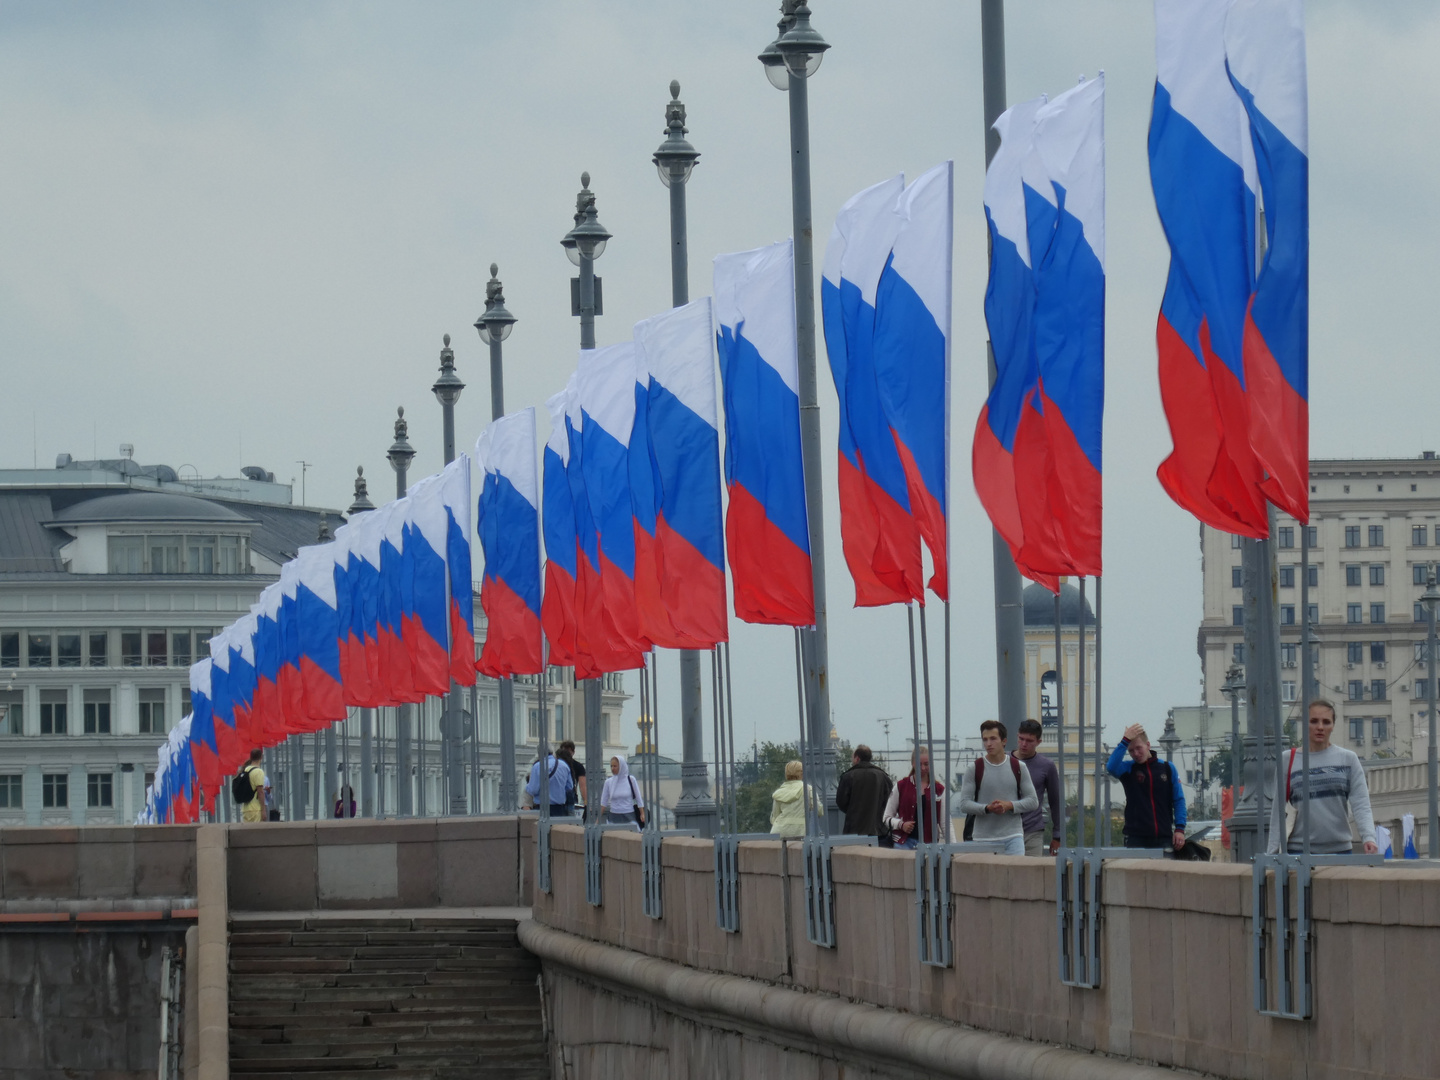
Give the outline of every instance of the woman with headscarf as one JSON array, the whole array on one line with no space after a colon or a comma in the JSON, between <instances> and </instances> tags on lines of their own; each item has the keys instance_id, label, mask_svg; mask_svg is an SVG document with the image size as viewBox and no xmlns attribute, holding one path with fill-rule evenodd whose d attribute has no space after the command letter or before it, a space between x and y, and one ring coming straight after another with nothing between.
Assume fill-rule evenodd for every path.
<instances>
[{"instance_id":1,"label":"woman with headscarf","mask_svg":"<svg viewBox=\"0 0 1440 1080\"><path fill-rule=\"evenodd\" d=\"M611 776L606 779L601 796L603 821L610 824L634 824L638 829L644 826L644 800L623 756L616 755L611 758L610 766Z\"/></svg>"}]
</instances>

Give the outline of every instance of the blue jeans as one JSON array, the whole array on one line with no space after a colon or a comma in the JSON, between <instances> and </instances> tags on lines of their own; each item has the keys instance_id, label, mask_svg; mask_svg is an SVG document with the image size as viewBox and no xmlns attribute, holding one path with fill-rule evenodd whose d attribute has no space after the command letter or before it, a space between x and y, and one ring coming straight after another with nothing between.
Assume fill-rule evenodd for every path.
<instances>
[{"instance_id":1,"label":"blue jeans","mask_svg":"<svg viewBox=\"0 0 1440 1080\"><path fill-rule=\"evenodd\" d=\"M1003 854L1011 856L1025 856L1025 846L1023 833L1015 835L1003 838L1005 846Z\"/></svg>"}]
</instances>

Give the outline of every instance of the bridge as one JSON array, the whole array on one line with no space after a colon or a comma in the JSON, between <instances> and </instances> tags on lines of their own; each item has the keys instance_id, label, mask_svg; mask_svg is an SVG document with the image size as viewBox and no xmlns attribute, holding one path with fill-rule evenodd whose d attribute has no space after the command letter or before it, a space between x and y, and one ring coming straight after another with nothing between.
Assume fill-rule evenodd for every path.
<instances>
[{"instance_id":1,"label":"bridge","mask_svg":"<svg viewBox=\"0 0 1440 1080\"><path fill-rule=\"evenodd\" d=\"M720 928L714 842L666 836L653 876L638 832L587 832L577 824L549 828L547 873L531 815L470 818L117 828L4 828L0 845L0 1077L153 1075L160 1056L162 956L183 947L183 991L170 1009L173 1059L185 1076L206 1080L258 1075L363 1076L735 1077L740 1076L1045 1078L1174 1076L1357 1078L1440 1076L1440 1046L1429 1019L1440 958L1440 867L1335 865L1314 870L1309 919L1263 920L1264 940L1313 957L1309 1020L1265 1014L1254 997L1254 889L1250 866L1116 858L1105 862L1095 949L1086 987L1061 982L1055 861L963 853L943 857L944 894L917 908L915 855L855 845L830 851L833 947L812 942L804 852L796 841L757 840L738 843L734 931ZM916 918L941 917L953 952L920 958Z\"/></svg>"}]
</instances>

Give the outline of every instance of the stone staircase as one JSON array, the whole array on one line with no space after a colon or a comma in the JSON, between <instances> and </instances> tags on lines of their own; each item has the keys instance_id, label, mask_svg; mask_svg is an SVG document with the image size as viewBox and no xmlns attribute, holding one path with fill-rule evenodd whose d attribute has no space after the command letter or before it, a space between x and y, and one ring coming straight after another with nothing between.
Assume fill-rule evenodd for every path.
<instances>
[{"instance_id":1,"label":"stone staircase","mask_svg":"<svg viewBox=\"0 0 1440 1080\"><path fill-rule=\"evenodd\" d=\"M539 985L539 962L517 943L515 919L462 917L369 917L360 915L232 919L229 950L230 1074L233 1080L294 1075L313 1080L340 1080L376 1076L392 1080L456 1080L473 1078L547 1080L549 1071Z\"/></svg>"}]
</instances>

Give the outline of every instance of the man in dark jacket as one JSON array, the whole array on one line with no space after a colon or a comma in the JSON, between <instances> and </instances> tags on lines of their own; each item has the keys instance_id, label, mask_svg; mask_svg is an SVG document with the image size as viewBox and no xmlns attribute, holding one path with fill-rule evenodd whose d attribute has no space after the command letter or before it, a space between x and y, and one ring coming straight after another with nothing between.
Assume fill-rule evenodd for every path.
<instances>
[{"instance_id":1,"label":"man in dark jacket","mask_svg":"<svg viewBox=\"0 0 1440 1080\"><path fill-rule=\"evenodd\" d=\"M1120 781L1125 792L1124 827L1125 846L1139 848L1172 848L1177 852L1185 846L1186 802L1178 774L1173 764L1161 760L1154 755L1143 727L1137 724L1127 728L1120 743L1113 751L1107 764L1108 773Z\"/></svg>"},{"instance_id":2,"label":"man in dark jacket","mask_svg":"<svg viewBox=\"0 0 1440 1080\"><path fill-rule=\"evenodd\" d=\"M871 749L863 743L855 747L852 759L852 768L840 776L836 792L836 805L844 814L843 833L852 835L886 836L888 832L883 823L883 813L893 785L892 779L884 769L873 763Z\"/></svg>"}]
</instances>

